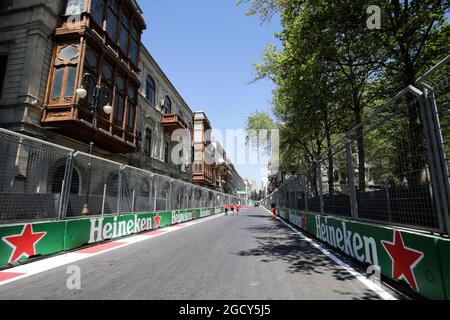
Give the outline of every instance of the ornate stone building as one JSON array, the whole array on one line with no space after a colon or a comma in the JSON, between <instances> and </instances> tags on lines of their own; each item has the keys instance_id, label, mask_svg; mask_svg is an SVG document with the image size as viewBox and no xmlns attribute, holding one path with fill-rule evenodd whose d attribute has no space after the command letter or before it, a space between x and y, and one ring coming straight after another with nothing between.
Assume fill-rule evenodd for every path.
<instances>
[{"instance_id":1,"label":"ornate stone building","mask_svg":"<svg viewBox=\"0 0 450 320\"><path fill-rule=\"evenodd\" d=\"M18 132L79 151L88 153L92 144L94 155L219 190L231 192L241 187L242 180L229 160L216 164L204 164L204 158L197 151L205 152L204 134L211 126L204 113L194 114L182 97L141 42L141 34L147 27L136 0L0 0L0 127ZM190 152L177 151L173 148L179 141L171 141L172 132L179 129L184 130L191 139ZM54 174L59 173L58 168L48 168L47 181L55 180ZM201 129L200 143L193 140L195 124ZM178 152L183 163L173 164L173 152ZM13 157L23 157L25 162L28 156L19 149ZM83 171L79 170L77 181L85 180ZM80 89L86 90L86 97L81 94ZM94 92L99 92L98 99L94 99ZM83 183L79 187L82 194Z\"/></svg>"}]
</instances>

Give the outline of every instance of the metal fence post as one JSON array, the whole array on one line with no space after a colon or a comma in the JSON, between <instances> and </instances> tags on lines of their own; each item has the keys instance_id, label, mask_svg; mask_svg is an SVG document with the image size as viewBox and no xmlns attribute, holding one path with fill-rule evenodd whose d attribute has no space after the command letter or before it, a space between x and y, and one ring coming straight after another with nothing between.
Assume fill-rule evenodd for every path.
<instances>
[{"instance_id":1,"label":"metal fence post","mask_svg":"<svg viewBox=\"0 0 450 320\"><path fill-rule=\"evenodd\" d=\"M59 208L58 220L64 220L67 216L68 207L70 196L71 190L72 178L74 167L74 154L72 151L67 157L65 170L63 183L61 192Z\"/></svg>"},{"instance_id":2,"label":"metal fence post","mask_svg":"<svg viewBox=\"0 0 450 320\"><path fill-rule=\"evenodd\" d=\"M323 188L322 175L322 167L321 169L322 161L320 160L315 160L316 165L317 179L317 184L319 188L320 207L320 212L323 214L325 214L324 205Z\"/></svg>"},{"instance_id":3,"label":"metal fence post","mask_svg":"<svg viewBox=\"0 0 450 320\"><path fill-rule=\"evenodd\" d=\"M153 184L153 176L155 175L150 174L149 177L149 201L148 203L149 207L148 208L150 212L152 207L152 203L153 187L154 189Z\"/></svg>"},{"instance_id":4,"label":"metal fence post","mask_svg":"<svg viewBox=\"0 0 450 320\"><path fill-rule=\"evenodd\" d=\"M174 180L172 180L174 179L170 180L169 189L168 198L169 208L166 208L166 210L172 210L173 206L173 200L172 196L173 190L173 184Z\"/></svg>"},{"instance_id":5,"label":"metal fence post","mask_svg":"<svg viewBox=\"0 0 450 320\"><path fill-rule=\"evenodd\" d=\"M346 146L347 169L348 180L350 195L351 208L351 212L353 219L358 219L359 217L357 199L357 198L354 175L353 158L353 153L351 143L350 141L347 141Z\"/></svg>"},{"instance_id":6,"label":"metal fence post","mask_svg":"<svg viewBox=\"0 0 450 320\"><path fill-rule=\"evenodd\" d=\"M303 177L304 194L305 200L305 211L308 212L308 199L309 195L308 188L308 179L306 175L301 176Z\"/></svg>"},{"instance_id":7,"label":"metal fence post","mask_svg":"<svg viewBox=\"0 0 450 320\"><path fill-rule=\"evenodd\" d=\"M449 170L447 164L445 151L438 110L433 90L423 83L424 88L424 94L420 100L425 139L427 146L427 151L428 160L434 193L434 201L438 215L439 227L442 233L450 234L450 210L449 205L450 201Z\"/></svg>"},{"instance_id":8,"label":"metal fence post","mask_svg":"<svg viewBox=\"0 0 450 320\"><path fill-rule=\"evenodd\" d=\"M122 166L119 170L118 179L118 187L117 210L117 214L120 214L122 211L121 204L122 206L122 201L123 183L123 171L125 167L126 166Z\"/></svg>"}]
</instances>

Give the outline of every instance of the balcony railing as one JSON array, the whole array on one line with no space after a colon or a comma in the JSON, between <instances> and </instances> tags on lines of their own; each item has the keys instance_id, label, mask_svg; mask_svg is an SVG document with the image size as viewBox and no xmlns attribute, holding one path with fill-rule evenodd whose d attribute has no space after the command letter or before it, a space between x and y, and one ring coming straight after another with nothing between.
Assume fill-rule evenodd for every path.
<instances>
[{"instance_id":1,"label":"balcony railing","mask_svg":"<svg viewBox=\"0 0 450 320\"><path fill-rule=\"evenodd\" d=\"M177 114L166 114L162 115L162 125L169 133L173 133L175 130L180 129L187 129L188 127L184 120L180 118Z\"/></svg>"},{"instance_id":2,"label":"balcony railing","mask_svg":"<svg viewBox=\"0 0 450 320\"><path fill-rule=\"evenodd\" d=\"M110 121L110 119L99 115L94 119L92 111L76 105L67 105L56 108L51 106L47 107L42 120L42 125L50 130L58 132L73 139L87 143L93 142L97 146L114 153L129 153L136 152L136 137L134 129L130 129Z\"/></svg>"}]
</instances>

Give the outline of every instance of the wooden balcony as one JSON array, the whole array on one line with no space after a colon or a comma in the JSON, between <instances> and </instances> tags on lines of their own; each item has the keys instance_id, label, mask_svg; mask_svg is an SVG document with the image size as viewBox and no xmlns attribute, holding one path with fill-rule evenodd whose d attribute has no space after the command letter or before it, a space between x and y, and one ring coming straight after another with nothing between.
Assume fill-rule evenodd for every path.
<instances>
[{"instance_id":1,"label":"wooden balcony","mask_svg":"<svg viewBox=\"0 0 450 320\"><path fill-rule=\"evenodd\" d=\"M175 130L182 129L187 129L188 127L186 123L176 114L166 114L162 115L162 125L166 131L170 133L171 135Z\"/></svg>"},{"instance_id":2,"label":"wooden balcony","mask_svg":"<svg viewBox=\"0 0 450 320\"><path fill-rule=\"evenodd\" d=\"M65 106L53 107L47 107L42 120L42 125L48 129L79 141L87 143L94 142L96 147L115 153L132 153L137 151L136 142L136 137L133 130L129 130L122 127L101 116L97 116L95 122L92 111L74 106ZM93 123L96 123L95 127Z\"/></svg>"},{"instance_id":3,"label":"wooden balcony","mask_svg":"<svg viewBox=\"0 0 450 320\"><path fill-rule=\"evenodd\" d=\"M221 179L227 180L230 178L230 174L231 170L230 166L225 162L219 164L218 169L219 175L223 178Z\"/></svg>"},{"instance_id":4,"label":"wooden balcony","mask_svg":"<svg viewBox=\"0 0 450 320\"><path fill-rule=\"evenodd\" d=\"M193 182L196 184L207 187L211 187L214 185L213 176L213 171L212 165L202 164L194 164L193 169Z\"/></svg>"}]
</instances>

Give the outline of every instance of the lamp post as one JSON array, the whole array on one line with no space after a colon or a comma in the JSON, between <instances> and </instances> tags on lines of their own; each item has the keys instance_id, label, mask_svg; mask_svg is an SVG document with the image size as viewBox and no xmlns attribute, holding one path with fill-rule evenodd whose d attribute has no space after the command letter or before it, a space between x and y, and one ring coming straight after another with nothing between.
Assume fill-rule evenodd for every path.
<instances>
[{"instance_id":1,"label":"lamp post","mask_svg":"<svg viewBox=\"0 0 450 320\"><path fill-rule=\"evenodd\" d=\"M106 115L111 115L112 111L112 108L110 104L111 92L105 85L98 86L94 77L91 74L87 73L83 75L81 87L76 90L77 97L85 102L89 109L90 108L93 113L93 119L92 124L94 130L97 126L97 117L100 106ZM92 159L94 143L92 140L89 145L89 160L88 167L89 169L87 185L86 201L83 208L82 215L89 215L89 206L90 186L92 170Z\"/></svg>"}]
</instances>

